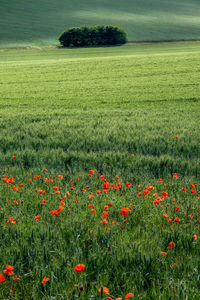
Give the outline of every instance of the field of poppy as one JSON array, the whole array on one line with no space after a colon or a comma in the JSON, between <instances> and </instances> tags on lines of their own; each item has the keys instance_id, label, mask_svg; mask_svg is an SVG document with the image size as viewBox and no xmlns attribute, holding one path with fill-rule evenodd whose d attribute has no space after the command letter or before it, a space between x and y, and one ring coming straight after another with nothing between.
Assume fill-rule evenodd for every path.
<instances>
[{"instance_id":1,"label":"field of poppy","mask_svg":"<svg viewBox=\"0 0 200 300\"><path fill-rule=\"evenodd\" d=\"M86 49L72 49L12 50L0 52L0 167L1 171L0 192L0 299L134 299L198 299L200 284L200 171L199 167L200 123L199 61L200 53L200 43L175 43L171 44L145 45Z\"/></svg>"}]
</instances>

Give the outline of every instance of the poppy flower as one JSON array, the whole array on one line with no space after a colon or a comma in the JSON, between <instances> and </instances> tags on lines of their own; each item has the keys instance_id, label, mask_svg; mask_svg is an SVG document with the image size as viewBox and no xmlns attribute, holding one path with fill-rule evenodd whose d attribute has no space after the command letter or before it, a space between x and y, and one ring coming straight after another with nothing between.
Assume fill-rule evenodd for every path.
<instances>
[{"instance_id":1,"label":"poppy flower","mask_svg":"<svg viewBox=\"0 0 200 300\"><path fill-rule=\"evenodd\" d=\"M168 255L167 254L167 252L160 251L160 255L161 254L164 256Z\"/></svg>"},{"instance_id":2,"label":"poppy flower","mask_svg":"<svg viewBox=\"0 0 200 300\"><path fill-rule=\"evenodd\" d=\"M52 215L58 215L58 211L54 210L53 210L49 213Z\"/></svg>"},{"instance_id":3,"label":"poppy flower","mask_svg":"<svg viewBox=\"0 0 200 300\"><path fill-rule=\"evenodd\" d=\"M53 186L53 189L57 191L58 189L59 191L59 187L55 186Z\"/></svg>"},{"instance_id":4,"label":"poppy flower","mask_svg":"<svg viewBox=\"0 0 200 300\"><path fill-rule=\"evenodd\" d=\"M10 265L6 265L6 269L3 270L3 272L9 275L13 275L12 269L13 271L14 267Z\"/></svg>"},{"instance_id":5,"label":"poppy flower","mask_svg":"<svg viewBox=\"0 0 200 300\"><path fill-rule=\"evenodd\" d=\"M16 156L12 156L13 159L16 159Z\"/></svg>"},{"instance_id":6,"label":"poppy flower","mask_svg":"<svg viewBox=\"0 0 200 300\"><path fill-rule=\"evenodd\" d=\"M175 249L176 245L175 243L171 241L171 243L170 241L168 247L171 251L172 250L174 246Z\"/></svg>"},{"instance_id":7,"label":"poppy flower","mask_svg":"<svg viewBox=\"0 0 200 300\"><path fill-rule=\"evenodd\" d=\"M103 294L107 294L108 296L109 292L109 289L107 287L103 287ZM98 292L99 291L101 293L102 288L99 288Z\"/></svg>"},{"instance_id":8,"label":"poppy flower","mask_svg":"<svg viewBox=\"0 0 200 300\"><path fill-rule=\"evenodd\" d=\"M170 265L170 268L173 268L179 265L177 263L173 263L175 264Z\"/></svg>"},{"instance_id":9,"label":"poppy flower","mask_svg":"<svg viewBox=\"0 0 200 300\"><path fill-rule=\"evenodd\" d=\"M0 282L4 282L5 280L5 278L3 274L0 274Z\"/></svg>"},{"instance_id":10,"label":"poppy flower","mask_svg":"<svg viewBox=\"0 0 200 300\"><path fill-rule=\"evenodd\" d=\"M176 173L174 173L173 176L174 179L178 179L178 174Z\"/></svg>"},{"instance_id":11,"label":"poppy flower","mask_svg":"<svg viewBox=\"0 0 200 300\"><path fill-rule=\"evenodd\" d=\"M195 189L191 189L191 193L195 194L196 192L196 190Z\"/></svg>"},{"instance_id":12,"label":"poppy flower","mask_svg":"<svg viewBox=\"0 0 200 300\"><path fill-rule=\"evenodd\" d=\"M44 283L49 281L51 279L45 276L41 282L41 284L45 284Z\"/></svg>"},{"instance_id":13,"label":"poppy flower","mask_svg":"<svg viewBox=\"0 0 200 300\"><path fill-rule=\"evenodd\" d=\"M131 183L127 181L126 183L126 187L129 188L130 188L132 184Z\"/></svg>"},{"instance_id":14,"label":"poppy flower","mask_svg":"<svg viewBox=\"0 0 200 300\"><path fill-rule=\"evenodd\" d=\"M174 222L180 222L180 220L177 216L175 219L174 217Z\"/></svg>"},{"instance_id":15,"label":"poppy flower","mask_svg":"<svg viewBox=\"0 0 200 300\"><path fill-rule=\"evenodd\" d=\"M125 300L127 300L131 298L132 297L134 297L134 294L133 293L129 293L125 296Z\"/></svg>"},{"instance_id":16,"label":"poppy flower","mask_svg":"<svg viewBox=\"0 0 200 300\"><path fill-rule=\"evenodd\" d=\"M197 235L193 235L193 240L197 240Z\"/></svg>"},{"instance_id":17,"label":"poppy flower","mask_svg":"<svg viewBox=\"0 0 200 300\"><path fill-rule=\"evenodd\" d=\"M14 276L13 279L15 281L20 281L21 280L20 276Z\"/></svg>"},{"instance_id":18,"label":"poppy flower","mask_svg":"<svg viewBox=\"0 0 200 300\"><path fill-rule=\"evenodd\" d=\"M80 272L84 271L85 267L85 265L83 264L79 264L74 267L74 272L77 272L75 273Z\"/></svg>"},{"instance_id":19,"label":"poppy flower","mask_svg":"<svg viewBox=\"0 0 200 300\"><path fill-rule=\"evenodd\" d=\"M34 219L35 221L40 219L40 215L37 215Z\"/></svg>"},{"instance_id":20,"label":"poppy flower","mask_svg":"<svg viewBox=\"0 0 200 300\"><path fill-rule=\"evenodd\" d=\"M165 191L163 191L162 194L164 197L167 197L168 193Z\"/></svg>"},{"instance_id":21,"label":"poppy flower","mask_svg":"<svg viewBox=\"0 0 200 300\"><path fill-rule=\"evenodd\" d=\"M127 216L131 210L129 209L131 208L122 208L120 214L121 215Z\"/></svg>"}]
</instances>

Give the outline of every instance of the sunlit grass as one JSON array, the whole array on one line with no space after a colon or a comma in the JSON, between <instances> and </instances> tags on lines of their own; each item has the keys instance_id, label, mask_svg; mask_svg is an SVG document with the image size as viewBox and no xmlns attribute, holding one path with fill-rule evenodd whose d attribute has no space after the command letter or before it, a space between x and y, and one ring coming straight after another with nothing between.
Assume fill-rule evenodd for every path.
<instances>
[{"instance_id":1,"label":"sunlit grass","mask_svg":"<svg viewBox=\"0 0 200 300\"><path fill-rule=\"evenodd\" d=\"M198 76L199 44L184 44L124 47L66 50L55 49L39 51L12 51L0 52L0 162L1 170L0 193L0 280L5 276L5 281L0 281L0 299L102 299L123 297L131 292L136 299L198 299L199 287L199 152L200 137L199 133L200 101ZM84 263L85 269L79 273L74 272L74 266ZM102 294L97 291L103 287L109 288L109 295ZM7 264L13 266L13 275L9 275ZM46 276L49 280L41 283Z\"/></svg>"}]
</instances>

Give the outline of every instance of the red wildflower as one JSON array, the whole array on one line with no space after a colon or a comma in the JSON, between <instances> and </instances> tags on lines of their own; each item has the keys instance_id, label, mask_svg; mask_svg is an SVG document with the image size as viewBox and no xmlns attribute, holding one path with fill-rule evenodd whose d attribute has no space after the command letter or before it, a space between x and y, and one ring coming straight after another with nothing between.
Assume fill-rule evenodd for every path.
<instances>
[{"instance_id":1,"label":"red wildflower","mask_svg":"<svg viewBox=\"0 0 200 300\"><path fill-rule=\"evenodd\" d=\"M122 208L120 214L126 216L128 215L131 210L129 209L131 208Z\"/></svg>"},{"instance_id":2,"label":"red wildflower","mask_svg":"<svg viewBox=\"0 0 200 300\"><path fill-rule=\"evenodd\" d=\"M193 235L193 240L197 240L197 235Z\"/></svg>"},{"instance_id":3,"label":"red wildflower","mask_svg":"<svg viewBox=\"0 0 200 300\"><path fill-rule=\"evenodd\" d=\"M125 296L125 300L127 300L131 298L132 297L134 297L134 294L133 293L129 293Z\"/></svg>"},{"instance_id":4,"label":"red wildflower","mask_svg":"<svg viewBox=\"0 0 200 300\"><path fill-rule=\"evenodd\" d=\"M191 193L195 194L196 192L196 190L195 189L191 189Z\"/></svg>"},{"instance_id":5,"label":"red wildflower","mask_svg":"<svg viewBox=\"0 0 200 300\"><path fill-rule=\"evenodd\" d=\"M51 279L45 276L41 282L41 284L42 284L49 281Z\"/></svg>"},{"instance_id":6,"label":"red wildflower","mask_svg":"<svg viewBox=\"0 0 200 300\"><path fill-rule=\"evenodd\" d=\"M107 294L108 296L109 292L109 289L107 287L103 287L103 294ZM101 293L102 288L99 288L98 292L99 291Z\"/></svg>"},{"instance_id":7,"label":"red wildflower","mask_svg":"<svg viewBox=\"0 0 200 300\"><path fill-rule=\"evenodd\" d=\"M163 191L162 194L164 197L167 197L168 193L165 191Z\"/></svg>"},{"instance_id":8,"label":"red wildflower","mask_svg":"<svg viewBox=\"0 0 200 300\"><path fill-rule=\"evenodd\" d=\"M6 269L3 270L3 272L9 275L13 275L12 269L13 271L14 267L10 265L6 265Z\"/></svg>"},{"instance_id":9,"label":"red wildflower","mask_svg":"<svg viewBox=\"0 0 200 300\"><path fill-rule=\"evenodd\" d=\"M52 215L58 215L58 211L54 210L53 210L49 213Z\"/></svg>"},{"instance_id":10,"label":"red wildflower","mask_svg":"<svg viewBox=\"0 0 200 300\"><path fill-rule=\"evenodd\" d=\"M174 222L180 222L180 220L177 216L175 219L174 217Z\"/></svg>"},{"instance_id":11,"label":"red wildflower","mask_svg":"<svg viewBox=\"0 0 200 300\"><path fill-rule=\"evenodd\" d=\"M175 249L176 245L175 243L171 241L171 243L170 241L168 247L171 251L172 250L174 246Z\"/></svg>"},{"instance_id":12,"label":"red wildflower","mask_svg":"<svg viewBox=\"0 0 200 300\"><path fill-rule=\"evenodd\" d=\"M16 156L12 156L13 159L16 159Z\"/></svg>"},{"instance_id":13,"label":"red wildflower","mask_svg":"<svg viewBox=\"0 0 200 300\"><path fill-rule=\"evenodd\" d=\"M3 274L0 274L0 282L4 282L5 280L5 278Z\"/></svg>"},{"instance_id":14,"label":"red wildflower","mask_svg":"<svg viewBox=\"0 0 200 300\"><path fill-rule=\"evenodd\" d=\"M34 219L35 221L40 219L40 215L37 215Z\"/></svg>"},{"instance_id":15,"label":"red wildflower","mask_svg":"<svg viewBox=\"0 0 200 300\"><path fill-rule=\"evenodd\" d=\"M80 272L84 271L85 267L85 265L83 264L79 264L74 267L74 272L77 272L75 273Z\"/></svg>"},{"instance_id":16,"label":"red wildflower","mask_svg":"<svg viewBox=\"0 0 200 300\"><path fill-rule=\"evenodd\" d=\"M93 204L89 204L88 207L89 208L91 208L95 206Z\"/></svg>"},{"instance_id":17,"label":"red wildflower","mask_svg":"<svg viewBox=\"0 0 200 300\"><path fill-rule=\"evenodd\" d=\"M53 186L53 189L57 191L58 190L60 189L56 186Z\"/></svg>"},{"instance_id":18,"label":"red wildflower","mask_svg":"<svg viewBox=\"0 0 200 300\"><path fill-rule=\"evenodd\" d=\"M14 275L13 280L18 281L19 281L21 280L20 276L15 276Z\"/></svg>"}]
</instances>

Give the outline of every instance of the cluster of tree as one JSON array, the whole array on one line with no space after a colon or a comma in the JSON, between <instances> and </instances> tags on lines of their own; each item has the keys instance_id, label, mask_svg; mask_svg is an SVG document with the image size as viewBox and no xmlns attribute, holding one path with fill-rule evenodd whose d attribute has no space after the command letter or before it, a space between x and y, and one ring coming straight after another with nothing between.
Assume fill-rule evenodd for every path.
<instances>
[{"instance_id":1,"label":"cluster of tree","mask_svg":"<svg viewBox=\"0 0 200 300\"><path fill-rule=\"evenodd\" d=\"M59 40L62 46L66 47L73 46L78 47L87 46L110 45L119 45L124 44L128 41L127 40L126 32L122 29L116 26L114 26L108 25L110 26L98 25L100 26L96 26L88 27L86 26L70 28L63 32L59 38Z\"/></svg>"}]
</instances>

